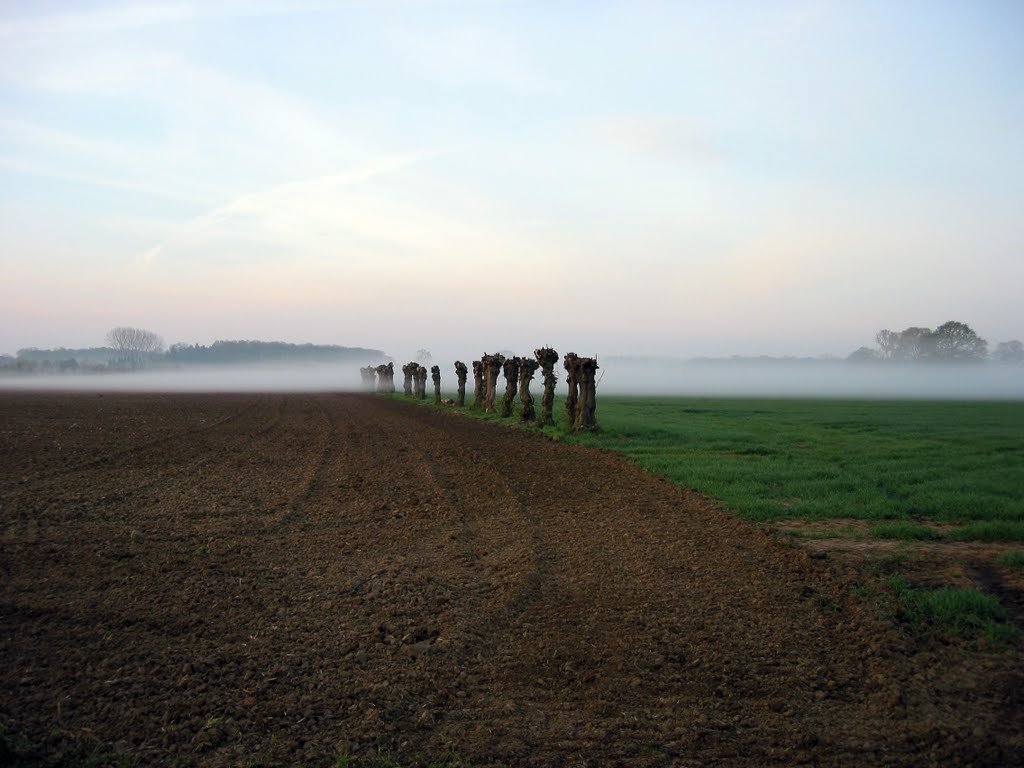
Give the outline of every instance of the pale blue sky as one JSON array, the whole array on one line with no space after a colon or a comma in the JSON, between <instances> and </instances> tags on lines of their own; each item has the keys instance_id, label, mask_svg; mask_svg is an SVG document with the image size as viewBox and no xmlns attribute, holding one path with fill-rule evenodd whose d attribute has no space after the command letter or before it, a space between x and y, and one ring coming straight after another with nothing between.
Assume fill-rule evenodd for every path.
<instances>
[{"instance_id":1,"label":"pale blue sky","mask_svg":"<svg viewBox=\"0 0 1024 768\"><path fill-rule=\"evenodd\" d=\"M753 354L847 354L879 330L963 320L992 342L1024 336L1024 4L1017 2L381 2L0 2L0 277L0 353L26 346L97 346L112 325L137 325L161 333L168 342L258 338L374 346L400 357L422 346L450 356L552 344L584 353Z\"/></svg>"}]
</instances>

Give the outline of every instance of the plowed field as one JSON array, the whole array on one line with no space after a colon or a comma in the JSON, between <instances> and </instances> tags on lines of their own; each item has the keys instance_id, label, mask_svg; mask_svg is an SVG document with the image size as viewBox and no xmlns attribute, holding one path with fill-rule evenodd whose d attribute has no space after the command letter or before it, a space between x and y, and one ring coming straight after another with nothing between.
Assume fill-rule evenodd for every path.
<instances>
[{"instance_id":1,"label":"plowed field","mask_svg":"<svg viewBox=\"0 0 1024 768\"><path fill-rule=\"evenodd\" d=\"M383 398L354 395L6 395L0 404L0 730L25 739L24 753L50 759L93 754L157 765L334 764L336 757L391 753L401 765L425 764L450 751L475 765L1020 765L1024 719L1020 680L998 656L914 646L849 590L849 573L753 526L735 520L695 494L647 475L609 454L550 442L532 434Z\"/></svg>"}]
</instances>

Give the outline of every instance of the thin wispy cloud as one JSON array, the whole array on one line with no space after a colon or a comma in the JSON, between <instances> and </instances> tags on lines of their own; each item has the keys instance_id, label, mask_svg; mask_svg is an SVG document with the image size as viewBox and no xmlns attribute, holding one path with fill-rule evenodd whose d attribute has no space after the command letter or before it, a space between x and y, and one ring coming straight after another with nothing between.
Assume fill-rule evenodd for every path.
<instances>
[{"instance_id":1,"label":"thin wispy cloud","mask_svg":"<svg viewBox=\"0 0 1024 768\"><path fill-rule=\"evenodd\" d=\"M325 339L382 306L370 345L404 344L410 326L420 334L495 334L528 347L535 329L549 329L609 351L597 338L685 354L753 335L778 352L845 352L864 343L861 315L877 312L876 324L898 326L906 315L963 319L988 338L1018 337L1016 287L1023 279L1024 150L1019 125L1024 103L1014 74L1024 69L1024 12L1013 4L943 7L794 0L724 9L717 3L599 4L586 10L546 4L457 0L80 2L0 6L0 218L5 288L19 300L0 312L0 352L29 344L89 345L114 324L150 325L171 341L281 328L283 336ZM517 312L496 318L494 285Z\"/></svg>"}]
</instances>

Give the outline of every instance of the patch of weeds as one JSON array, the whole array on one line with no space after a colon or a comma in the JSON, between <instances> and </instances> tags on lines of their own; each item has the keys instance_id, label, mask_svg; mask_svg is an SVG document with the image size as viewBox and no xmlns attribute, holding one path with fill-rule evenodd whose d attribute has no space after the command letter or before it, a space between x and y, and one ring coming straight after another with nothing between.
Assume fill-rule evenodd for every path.
<instances>
[{"instance_id":1,"label":"patch of weeds","mask_svg":"<svg viewBox=\"0 0 1024 768\"><path fill-rule=\"evenodd\" d=\"M837 613L842 612L842 607L827 597L819 594L815 599L818 606L824 609Z\"/></svg>"},{"instance_id":2,"label":"patch of weeds","mask_svg":"<svg viewBox=\"0 0 1024 768\"><path fill-rule=\"evenodd\" d=\"M902 575L895 574L886 581L895 600L895 617L917 632L935 629L951 632L960 637L971 638L982 636L995 645L1010 643L1016 639L1018 632L1017 627L1008 621L1007 614L996 597L977 589L955 588L926 589L913 587Z\"/></svg>"},{"instance_id":3,"label":"patch of weeds","mask_svg":"<svg viewBox=\"0 0 1024 768\"><path fill-rule=\"evenodd\" d=\"M984 541L988 542L1017 541L1024 541L1024 521L991 520L973 522L956 529L950 533L951 538L964 541Z\"/></svg>"},{"instance_id":4,"label":"patch of weeds","mask_svg":"<svg viewBox=\"0 0 1024 768\"><path fill-rule=\"evenodd\" d=\"M1024 569L1024 550L1010 550L999 556L996 560L997 564L1007 567L1020 569Z\"/></svg>"},{"instance_id":5,"label":"patch of weeds","mask_svg":"<svg viewBox=\"0 0 1024 768\"><path fill-rule=\"evenodd\" d=\"M897 522L895 523L885 523L874 525L869 528L869 535L874 538L908 541L920 541L939 540L945 538L941 532L928 526L910 522Z\"/></svg>"}]
</instances>

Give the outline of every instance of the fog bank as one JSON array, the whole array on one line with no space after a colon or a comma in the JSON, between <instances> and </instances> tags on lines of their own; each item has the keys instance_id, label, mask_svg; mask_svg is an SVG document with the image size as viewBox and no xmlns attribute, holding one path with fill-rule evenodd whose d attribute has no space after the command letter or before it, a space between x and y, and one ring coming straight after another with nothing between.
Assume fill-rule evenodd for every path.
<instances>
[{"instance_id":1,"label":"fog bank","mask_svg":"<svg viewBox=\"0 0 1024 768\"><path fill-rule=\"evenodd\" d=\"M78 374L60 374L27 376L15 375L0 378L0 390L25 389L59 391L130 392L287 392L356 391L362 388L358 365L254 366L192 367L188 368Z\"/></svg>"},{"instance_id":2,"label":"fog bank","mask_svg":"<svg viewBox=\"0 0 1024 768\"><path fill-rule=\"evenodd\" d=\"M857 365L839 361L816 360L784 361L651 359L608 356L599 358L598 393L740 397L919 398L948 399L1024 399L1024 366L984 365L954 366L920 365ZM324 365L191 367L128 372L58 374L34 376L14 375L0 377L0 390L30 389L56 391L135 392L299 392L361 391L362 387L358 364L346 365ZM442 390L452 392L457 384L452 363L437 361L442 370ZM565 393L565 373L558 367L558 394ZM531 388L537 398L543 389L539 373ZM396 375L396 386L401 389L401 371ZM466 388L472 393L472 378ZM499 378L501 392L505 382Z\"/></svg>"},{"instance_id":3,"label":"fog bank","mask_svg":"<svg viewBox=\"0 0 1024 768\"><path fill-rule=\"evenodd\" d=\"M600 361L598 392L610 394L659 394L732 397L754 396L777 397L986 399L1024 399L1024 366L980 365L859 365L838 361L699 361L643 360L613 357Z\"/></svg>"}]
</instances>

